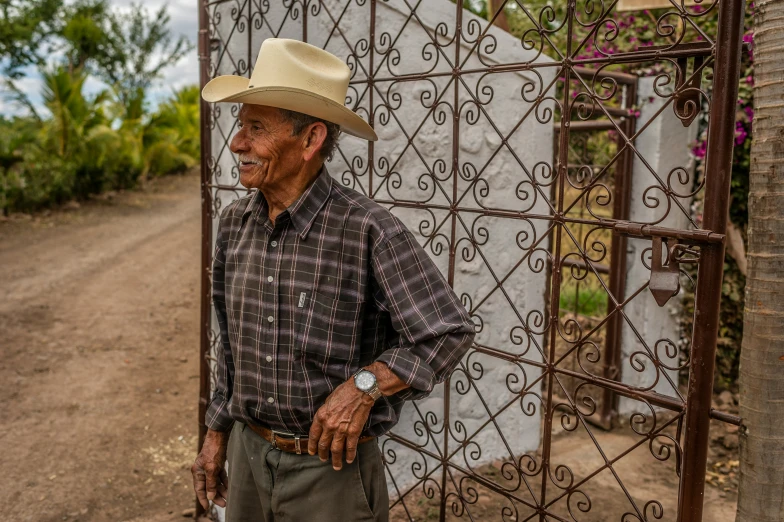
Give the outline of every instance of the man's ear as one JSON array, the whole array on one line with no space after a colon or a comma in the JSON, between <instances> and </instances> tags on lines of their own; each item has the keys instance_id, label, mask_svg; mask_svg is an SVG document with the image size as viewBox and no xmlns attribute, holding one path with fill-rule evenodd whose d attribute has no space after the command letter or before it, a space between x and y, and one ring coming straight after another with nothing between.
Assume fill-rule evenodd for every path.
<instances>
[{"instance_id":1,"label":"man's ear","mask_svg":"<svg viewBox=\"0 0 784 522\"><path fill-rule=\"evenodd\" d=\"M319 153L327 137L327 129L325 124L321 122L315 122L309 126L306 130L303 143L303 158L306 162L311 160L315 155Z\"/></svg>"}]
</instances>

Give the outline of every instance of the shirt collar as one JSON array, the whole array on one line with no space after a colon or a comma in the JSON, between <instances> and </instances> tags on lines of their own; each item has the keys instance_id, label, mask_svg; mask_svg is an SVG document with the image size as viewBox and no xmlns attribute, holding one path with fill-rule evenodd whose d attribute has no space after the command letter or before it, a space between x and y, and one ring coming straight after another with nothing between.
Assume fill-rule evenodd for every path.
<instances>
[{"instance_id":1,"label":"shirt collar","mask_svg":"<svg viewBox=\"0 0 784 522\"><path fill-rule=\"evenodd\" d=\"M333 181L324 164L314 180L297 200L280 215L288 214L301 238L305 239L318 213L327 201L330 195ZM258 189L243 213L243 222L249 213L259 222L267 221L268 205L262 193Z\"/></svg>"}]
</instances>

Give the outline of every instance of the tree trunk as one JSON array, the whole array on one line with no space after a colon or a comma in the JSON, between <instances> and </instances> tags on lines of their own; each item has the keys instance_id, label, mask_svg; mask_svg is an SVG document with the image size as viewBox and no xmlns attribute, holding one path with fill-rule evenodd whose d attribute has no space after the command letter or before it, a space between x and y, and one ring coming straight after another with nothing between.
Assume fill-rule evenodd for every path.
<instances>
[{"instance_id":1,"label":"tree trunk","mask_svg":"<svg viewBox=\"0 0 784 522\"><path fill-rule=\"evenodd\" d=\"M505 0L487 0L488 21L492 20L497 10L501 7L501 11L495 19L494 25L495 25L505 31L509 32L509 27L505 11L501 6L505 6Z\"/></svg>"},{"instance_id":2,"label":"tree trunk","mask_svg":"<svg viewBox=\"0 0 784 522\"><path fill-rule=\"evenodd\" d=\"M740 433L740 487L736 522L784 522L784 3L779 0L756 0L754 20L754 70L755 74L753 138L751 150L750 188L749 193L748 264L743 338L740 367L740 413L744 423Z\"/></svg>"}]
</instances>

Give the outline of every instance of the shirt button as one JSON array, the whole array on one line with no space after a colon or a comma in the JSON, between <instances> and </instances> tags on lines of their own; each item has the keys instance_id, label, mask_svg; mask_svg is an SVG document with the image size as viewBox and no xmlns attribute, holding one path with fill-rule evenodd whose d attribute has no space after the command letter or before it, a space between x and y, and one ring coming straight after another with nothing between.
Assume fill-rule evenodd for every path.
<instances>
[{"instance_id":1,"label":"shirt button","mask_svg":"<svg viewBox=\"0 0 784 522\"><path fill-rule=\"evenodd\" d=\"M271 404L272 403L274 402L274 398L272 397L268 397L267 400L267 402Z\"/></svg>"},{"instance_id":2,"label":"shirt button","mask_svg":"<svg viewBox=\"0 0 784 522\"><path fill-rule=\"evenodd\" d=\"M274 320L273 316L269 315L267 319L270 323L274 321Z\"/></svg>"},{"instance_id":3,"label":"shirt button","mask_svg":"<svg viewBox=\"0 0 784 522\"><path fill-rule=\"evenodd\" d=\"M276 243L278 242L274 240L270 242L272 247L276 247L278 243Z\"/></svg>"},{"instance_id":4,"label":"shirt button","mask_svg":"<svg viewBox=\"0 0 784 522\"><path fill-rule=\"evenodd\" d=\"M268 279L267 277L268 282L271 282L269 283L273 282L273 276L268 276Z\"/></svg>"},{"instance_id":5,"label":"shirt button","mask_svg":"<svg viewBox=\"0 0 784 522\"><path fill-rule=\"evenodd\" d=\"M271 362L272 361L272 357L270 356L266 356L266 360L267 362Z\"/></svg>"}]
</instances>

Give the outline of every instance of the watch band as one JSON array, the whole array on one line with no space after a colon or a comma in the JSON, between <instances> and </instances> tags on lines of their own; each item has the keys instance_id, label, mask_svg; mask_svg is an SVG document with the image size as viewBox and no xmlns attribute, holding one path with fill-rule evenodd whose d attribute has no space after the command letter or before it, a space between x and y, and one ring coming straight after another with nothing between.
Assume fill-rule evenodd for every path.
<instances>
[{"instance_id":1,"label":"watch band","mask_svg":"<svg viewBox=\"0 0 784 522\"><path fill-rule=\"evenodd\" d=\"M383 395L381 391L378 387L377 383L367 392L366 393L375 401L377 400Z\"/></svg>"}]
</instances>

